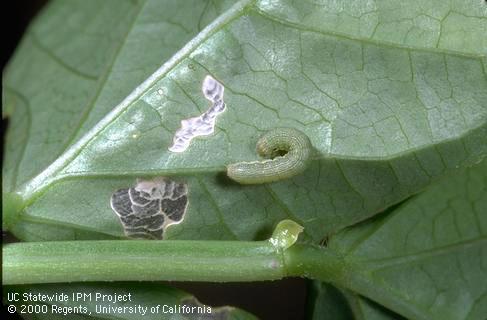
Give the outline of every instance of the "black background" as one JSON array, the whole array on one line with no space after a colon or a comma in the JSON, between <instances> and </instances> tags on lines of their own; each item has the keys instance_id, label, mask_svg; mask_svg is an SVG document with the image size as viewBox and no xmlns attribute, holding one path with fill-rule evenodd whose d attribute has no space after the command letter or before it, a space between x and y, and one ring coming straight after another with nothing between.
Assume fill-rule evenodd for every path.
<instances>
[{"instance_id":1,"label":"black background","mask_svg":"<svg viewBox=\"0 0 487 320\"><path fill-rule=\"evenodd\" d=\"M254 314L262 319L304 319L304 315L306 300L306 281L298 278L292 278L279 281L266 282L217 284L211 283L171 283L172 286L180 288L195 295L201 302L213 306L230 305L242 308ZM13 53L28 24L35 15L48 2L44 0L24 0L22 1L8 1L2 2L3 9L2 14L3 29L2 70ZM5 132L8 125L8 120L2 118L2 160L3 158L3 144L5 137ZM3 233L3 242L11 242L16 240L11 235ZM3 311L8 319L22 319L17 315L9 315L4 308Z\"/></svg>"}]
</instances>

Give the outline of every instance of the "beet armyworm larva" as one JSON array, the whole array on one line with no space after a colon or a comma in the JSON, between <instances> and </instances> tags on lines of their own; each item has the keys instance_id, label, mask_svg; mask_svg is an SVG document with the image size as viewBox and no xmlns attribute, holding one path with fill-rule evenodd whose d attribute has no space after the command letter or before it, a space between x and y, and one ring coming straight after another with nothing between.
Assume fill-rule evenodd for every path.
<instances>
[{"instance_id":1,"label":"beet armyworm larva","mask_svg":"<svg viewBox=\"0 0 487 320\"><path fill-rule=\"evenodd\" d=\"M290 128L276 128L264 134L257 142L257 153L268 160L261 161L243 162L227 165L227 176L241 184L259 184L272 182L289 178L301 173L306 169L310 162L312 153L312 146L308 137L302 132L296 129Z\"/></svg>"}]
</instances>

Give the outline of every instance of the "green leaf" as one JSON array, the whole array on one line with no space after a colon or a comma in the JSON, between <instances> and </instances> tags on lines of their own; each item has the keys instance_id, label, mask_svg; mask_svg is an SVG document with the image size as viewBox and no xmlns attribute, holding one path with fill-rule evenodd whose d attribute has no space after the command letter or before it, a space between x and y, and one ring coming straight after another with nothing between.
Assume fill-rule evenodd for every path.
<instances>
[{"instance_id":1,"label":"green leaf","mask_svg":"<svg viewBox=\"0 0 487 320\"><path fill-rule=\"evenodd\" d=\"M396 314L380 305L368 299L362 297L356 294L347 291L345 295L350 305L354 315L355 319L360 320L404 320L405 318L401 316Z\"/></svg>"},{"instance_id":2,"label":"green leaf","mask_svg":"<svg viewBox=\"0 0 487 320\"><path fill-rule=\"evenodd\" d=\"M443 180L426 191L408 200L389 213L377 216L368 221L344 230L328 240L328 249L338 252L349 265L349 277L344 281L343 285L409 318L420 319L484 319L487 312L487 282L485 261L487 257L487 177L487 160L477 166L463 170Z\"/></svg>"},{"instance_id":3,"label":"green leaf","mask_svg":"<svg viewBox=\"0 0 487 320\"><path fill-rule=\"evenodd\" d=\"M346 299L338 289L328 284L317 281L308 281L307 302L307 319L314 320L324 319L345 320L353 319L354 318Z\"/></svg>"},{"instance_id":4,"label":"green leaf","mask_svg":"<svg viewBox=\"0 0 487 320\"><path fill-rule=\"evenodd\" d=\"M192 39L201 21L210 22L226 5L195 1L183 9L175 2L150 1L138 3L106 4L101 13L97 2L53 2L35 22L5 73L6 111L11 117L5 166L5 190L18 193L24 201L17 221L11 221L11 230L21 239L35 238L36 224L66 227L99 236L123 237L122 226L108 203L113 191L134 186L137 177L166 176L188 184L189 203L184 222L166 229L165 238L208 239L257 239L267 237L274 223L288 217L305 227L305 237L315 241L373 215L429 186L430 182L451 171L481 160L487 150L487 78L485 72L487 45L481 35L487 20L485 4L479 1L433 1L426 5L419 1L358 2L353 6L330 1L320 5L312 1L248 1L237 2ZM315 150L314 161L304 174L272 184L244 187L230 183L223 173L229 163L257 159L255 144L261 134L276 127L294 127L309 136ZM205 75L211 75L225 86L226 111L218 117L215 134L194 140L188 150L178 154L167 151L181 120L200 115L209 106L200 89ZM188 40L191 40L130 94L130 90ZM162 45L153 39L173 39L171 48L161 53ZM77 12L73 24L63 28L68 13Z\"/></svg>"},{"instance_id":5,"label":"green leaf","mask_svg":"<svg viewBox=\"0 0 487 320\"><path fill-rule=\"evenodd\" d=\"M347 320L353 319L358 320L403 320L404 318L386 309L382 306L367 299L346 290L336 288L331 285L317 281L309 281L307 301L308 307L308 319L318 320L322 319Z\"/></svg>"},{"instance_id":6,"label":"green leaf","mask_svg":"<svg viewBox=\"0 0 487 320\"><path fill-rule=\"evenodd\" d=\"M209 320L213 319L252 320L257 318L249 313L236 308L227 306L219 307L213 307L202 304L194 297L180 290L158 283L127 283L55 284L50 284L23 286L3 286L4 304L13 304L7 301L8 294L13 297L15 293L19 301L12 303L17 306L17 312L26 311L21 315L27 319L81 319L85 320L94 319L158 319L185 320L194 319ZM21 305L29 305L39 309L33 314L28 313L28 307L22 308ZM188 312L189 308L195 308L193 313ZM184 309L178 309L179 306L188 306ZM39 297L43 300L39 302Z\"/></svg>"}]
</instances>

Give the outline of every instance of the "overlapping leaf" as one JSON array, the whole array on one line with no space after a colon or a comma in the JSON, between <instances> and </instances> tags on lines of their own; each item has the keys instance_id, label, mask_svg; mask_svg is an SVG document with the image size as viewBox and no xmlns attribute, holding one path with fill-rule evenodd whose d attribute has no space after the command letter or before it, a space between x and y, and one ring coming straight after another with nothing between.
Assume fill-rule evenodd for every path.
<instances>
[{"instance_id":1,"label":"overlapping leaf","mask_svg":"<svg viewBox=\"0 0 487 320\"><path fill-rule=\"evenodd\" d=\"M347 320L351 319L360 320L403 320L404 318L386 309L380 305L351 292L344 290L340 290L326 283L322 283L314 281L309 283L308 298L308 318L313 320L326 319Z\"/></svg>"},{"instance_id":2,"label":"overlapping leaf","mask_svg":"<svg viewBox=\"0 0 487 320\"><path fill-rule=\"evenodd\" d=\"M349 277L343 285L409 318L420 319L484 319L487 309L487 271L485 263L487 256L487 176L487 161L462 171L444 180L386 214L340 232L328 242L329 249L340 252L349 265Z\"/></svg>"}]
</instances>

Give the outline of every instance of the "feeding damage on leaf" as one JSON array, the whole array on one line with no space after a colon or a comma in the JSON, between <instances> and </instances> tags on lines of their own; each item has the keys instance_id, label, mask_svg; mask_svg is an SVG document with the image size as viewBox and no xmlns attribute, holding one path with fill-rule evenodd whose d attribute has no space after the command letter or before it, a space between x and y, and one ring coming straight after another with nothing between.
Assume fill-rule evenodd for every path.
<instances>
[{"instance_id":1,"label":"feeding damage on leaf","mask_svg":"<svg viewBox=\"0 0 487 320\"><path fill-rule=\"evenodd\" d=\"M181 182L177 182L164 177L158 177L151 180L146 180L138 179L135 187L120 189L113 193L110 203L113 210L119 218L127 236L132 238L153 239L162 239L164 231L168 226L182 222L188 205L188 192L187 185Z\"/></svg>"},{"instance_id":2,"label":"feeding damage on leaf","mask_svg":"<svg viewBox=\"0 0 487 320\"><path fill-rule=\"evenodd\" d=\"M187 119L181 121L181 128L176 131L173 141L173 145L169 149L169 151L176 152L184 152L189 146L192 139L198 136L205 136L213 133L217 116L224 111L226 106L223 100L224 89L223 85L209 75L205 77L202 86L202 91L206 99L213 103L210 108L200 116Z\"/></svg>"}]
</instances>

